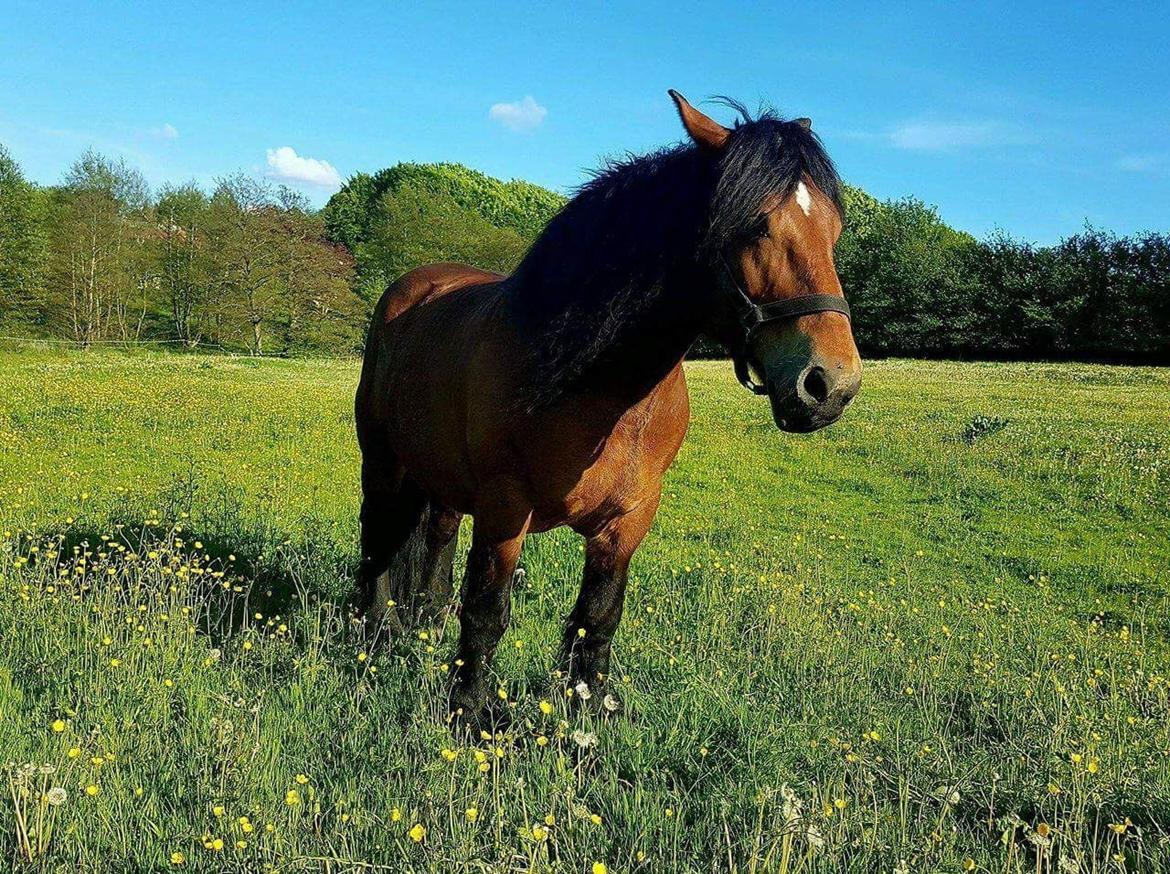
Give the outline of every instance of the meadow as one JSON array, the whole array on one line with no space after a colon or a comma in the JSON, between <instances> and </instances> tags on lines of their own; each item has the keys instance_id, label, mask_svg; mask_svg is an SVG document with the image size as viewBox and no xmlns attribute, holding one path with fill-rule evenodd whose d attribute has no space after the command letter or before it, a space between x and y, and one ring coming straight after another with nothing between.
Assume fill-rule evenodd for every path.
<instances>
[{"instance_id":1,"label":"meadow","mask_svg":"<svg viewBox=\"0 0 1170 874\"><path fill-rule=\"evenodd\" d=\"M566 531L529 538L509 631L496 662L499 698L513 715L507 730L479 738L454 737L445 724L445 673L457 622L375 649L355 631L346 603L356 559L357 465L351 406L358 362L54 351L0 351L0 784L0 855L13 869L47 871L705 871L1068 872L1170 870L1170 370L1064 364L982 364L895 360L867 362L861 396L836 427L799 438L774 431L766 404L740 390L724 362L690 363L693 421L654 528L635 560L625 618L615 648L616 715L579 713L551 673L560 624L576 592L583 554Z\"/></svg>"}]
</instances>

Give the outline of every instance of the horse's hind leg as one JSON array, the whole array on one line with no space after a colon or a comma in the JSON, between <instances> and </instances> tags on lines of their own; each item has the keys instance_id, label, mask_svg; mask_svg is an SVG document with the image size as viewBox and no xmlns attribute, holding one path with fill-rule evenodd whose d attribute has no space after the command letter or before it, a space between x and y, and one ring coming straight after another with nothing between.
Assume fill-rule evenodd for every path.
<instances>
[{"instance_id":1,"label":"horse's hind leg","mask_svg":"<svg viewBox=\"0 0 1170 874\"><path fill-rule=\"evenodd\" d=\"M576 604L567 619L562 640L562 663L572 685L583 683L595 690L606 682L610 669L611 643L622 616L630 559L648 531L657 511L659 496L655 495L640 503L628 513L611 520L599 530L587 535L583 583Z\"/></svg>"},{"instance_id":2,"label":"horse's hind leg","mask_svg":"<svg viewBox=\"0 0 1170 874\"><path fill-rule=\"evenodd\" d=\"M437 619L445 608L451 603L453 592L453 566L462 514L432 502L425 512L426 536L425 557L415 593L415 610L422 621L427 622Z\"/></svg>"},{"instance_id":3,"label":"horse's hind leg","mask_svg":"<svg viewBox=\"0 0 1170 874\"><path fill-rule=\"evenodd\" d=\"M401 466L381 453L367 452L363 456L362 473L363 500L360 513L362 558L358 576L358 607L375 626L385 620L391 632L401 631L401 624L395 607L403 591L412 591L421 562L413 557L421 546L420 528L426 506L425 496L405 476Z\"/></svg>"}]
</instances>

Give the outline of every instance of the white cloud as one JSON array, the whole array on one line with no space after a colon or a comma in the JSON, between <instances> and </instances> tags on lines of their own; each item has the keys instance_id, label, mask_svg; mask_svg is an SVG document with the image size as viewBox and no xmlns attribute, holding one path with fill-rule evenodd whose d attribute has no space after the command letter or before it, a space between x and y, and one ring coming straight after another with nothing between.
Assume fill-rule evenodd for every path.
<instances>
[{"instance_id":1,"label":"white cloud","mask_svg":"<svg viewBox=\"0 0 1170 874\"><path fill-rule=\"evenodd\" d=\"M923 151L941 151L963 148L1026 144L1034 140L1019 130L998 122L988 121L984 122L910 122L897 126L886 135L887 141L896 148Z\"/></svg>"},{"instance_id":2,"label":"white cloud","mask_svg":"<svg viewBox=\"0 0 1170 874\"><path fill-rule=\"evenodd\" d=\"M491 106L489 112L489 118L502 124L510 130L517 132L528 132L533 130L541 124L547 115L547 109L529 95L518 101L507 103L497 103Z\"/></svg>"},{"instance_id":3,"label":"white cloud","mask_svg":"<svg viewBox=\"0 0 1170 874\"><path fill-rule=\"evenodd\" d=\"M283 146L278 148L267 150L267 164L269 168L269 176L284 181L299 182L334 190L340 188L342 184L341 176L331 164L323 160L299 156L292 147Z\"/></svg>"}]
</instances>

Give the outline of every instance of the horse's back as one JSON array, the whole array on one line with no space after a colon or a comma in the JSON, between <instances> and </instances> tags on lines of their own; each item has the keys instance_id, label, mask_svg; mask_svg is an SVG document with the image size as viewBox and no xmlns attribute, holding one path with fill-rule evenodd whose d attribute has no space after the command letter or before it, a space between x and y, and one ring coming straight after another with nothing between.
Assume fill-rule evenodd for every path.
<instances>
[{"instance_id":1,"label":"horse's back","mask_svg":"<svg viewBox=\"0 0 1170 874\"><path fill-rule=\"evenodd\" d=\"M375 311L375 323L387 324L421 303L471 285L483 285L497 283L505 277L501 274L454 262L443 262L421 266L405 273L389 286L383 295Z\"/></svg>"}]
</instances>

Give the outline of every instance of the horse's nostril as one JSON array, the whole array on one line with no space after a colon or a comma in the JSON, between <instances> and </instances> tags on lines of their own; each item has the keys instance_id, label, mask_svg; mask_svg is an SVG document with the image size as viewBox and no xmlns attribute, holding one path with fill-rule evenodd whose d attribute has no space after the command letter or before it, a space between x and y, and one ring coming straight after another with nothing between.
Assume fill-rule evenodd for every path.
<instances>
[{"instance_id":1,"label":"horse's nostril","mask_svg":"<svg viewBox=\"0 0 1170 874\"><path fill-rule=\"evenodd\" d=\"M819 366L813 366L806 371L803 381L804 391L818 404L823 403L827 398L830 391L823 368Z\"/></svg>"}]
</instances>

